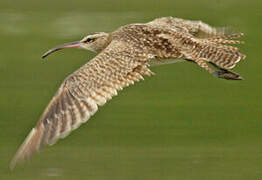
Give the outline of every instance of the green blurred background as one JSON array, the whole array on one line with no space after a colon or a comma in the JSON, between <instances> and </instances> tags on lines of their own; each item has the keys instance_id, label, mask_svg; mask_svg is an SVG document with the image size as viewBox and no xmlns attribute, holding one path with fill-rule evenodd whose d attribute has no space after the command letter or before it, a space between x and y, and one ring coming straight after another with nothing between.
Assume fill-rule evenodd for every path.
<instances>
[{"instance_id":1,"label":"green blurred background","mask_svg":"<svg viewBox=\"0 0 262 180\"><path fill-rule=\"evenodd\" d=\"M262 0L164 0L94 0L78 0L74 1L58 0L48 0L42 1L28 0L22 1L0 0L0 7L0 134L0 180L17 179L33 180L38 179L78 179L101 180L108 179L121 180L125 179L182 180L219 180L262 179L262 146L261 119L262 111L261 77L262 7ZM72 49L57 53L42 61L40 57L47 49L62 43L78 40L89 33L100 31L110 32L122 25L138 22L146 22L160 16L172 16L203 21L215 26L231 26L237 31L244 32L246 44L241 47L241 51L248 56L234 69L244 77L244 81L228 81L215 78L191 63L178 63L151 68L157 75L126 89L103 107L84 125L65 139L60 141L54 146L45 149L28 163L19 166L11 173L8 168L9 162L20 144L38 120L45 107L65 77L96 55L87 51Z\"/></svg>"}]
</instances>

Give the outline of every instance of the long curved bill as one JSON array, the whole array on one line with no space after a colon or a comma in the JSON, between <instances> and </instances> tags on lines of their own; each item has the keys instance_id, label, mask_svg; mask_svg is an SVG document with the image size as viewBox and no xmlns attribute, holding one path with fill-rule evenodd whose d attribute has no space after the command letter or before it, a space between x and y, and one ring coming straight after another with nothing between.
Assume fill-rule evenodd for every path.
<instances>
[{"instance_id":1,"label":"long curved bill","mask_svg":"<svg viewBox=\"0 0 262 180\"><path fill-rule=\"evenodd\" d=\"M81 41L77 41L75 42L68 43L66 44L60 45L47 51L46 53L42 55L42 58L44 58L51 54L52 53L59 50L67 48L79 47L83 44L82 43Z\"/></svg>"}]
</instances>

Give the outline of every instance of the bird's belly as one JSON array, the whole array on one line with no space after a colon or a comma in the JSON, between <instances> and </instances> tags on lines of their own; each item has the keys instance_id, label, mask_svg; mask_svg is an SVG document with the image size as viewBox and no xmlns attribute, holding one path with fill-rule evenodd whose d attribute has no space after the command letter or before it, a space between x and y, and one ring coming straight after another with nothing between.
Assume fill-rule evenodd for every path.
<instances>
[{"instance_id":1,"label":"bird's belly","mask_svg":"<svg viewBox=\"0 0 262 180\"><path fill-rule=\"evenodd\" d=\"M186 60L183 59L154 59L150 61L150 65L153 66L157 66L166 64L170 64L178 62L182 62Z\"/></svg>"}]
</instances>

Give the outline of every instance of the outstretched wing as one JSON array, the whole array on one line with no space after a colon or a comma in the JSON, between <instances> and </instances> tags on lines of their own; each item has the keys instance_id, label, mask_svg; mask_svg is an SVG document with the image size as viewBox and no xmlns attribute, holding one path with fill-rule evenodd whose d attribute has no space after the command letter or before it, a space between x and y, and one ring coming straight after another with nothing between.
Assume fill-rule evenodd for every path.
<instances>
[{"instance_id":1,"label":"outstretched wing","mask_svg":"<svg viewBox=\"0 0 262 180\"><path fill-rule=\"evenodd\" d=\"M134 47L120 40L113 40L109 46L102 52L78 70L65 79L58 91L45 110L42 116L36 126L32 130L18 150L12 161L11 160L10 169L14 168L17 162L30 158L33 154L45 146L54 144L59 138L63 138L90 118L98 109L98 105L102 106L108 100L117 94L117 90L120 90L124 87L128 86L136 81L143 79L142 75L151 75L152 73L147 67L147 63L148 57Z\"/></svg>"},{"instance_id":2,"label":"outstretched wing","mask_svg":"<svg viewBox=\"0 0 262 180\"><path fill-rule=\"evenodd\" d=\"M225 27L220 27L218 28L212 27L209 25L201 21L195 21L187 20L179 18L169 17L161 17L163 18L158 18L146 24L149 24L155 26L160 26L168 28L174 28L181 31L189 33L199 38L206 38L215 36L220 35L225 35L230 33L230 29Z\"/></svg>"}]
</instances>

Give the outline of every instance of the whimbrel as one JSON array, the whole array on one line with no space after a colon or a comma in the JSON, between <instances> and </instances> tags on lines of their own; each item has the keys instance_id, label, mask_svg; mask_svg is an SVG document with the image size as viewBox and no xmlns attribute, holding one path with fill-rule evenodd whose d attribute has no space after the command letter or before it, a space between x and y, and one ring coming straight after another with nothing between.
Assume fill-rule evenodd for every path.
<instances>
[{"instance_id":1,"label":"whimbrel","mask_svg":"<svg viewBox=\"0 0 262 180\"><path fill-rule=\"evenodd\" d=\"M230 71L240 60L245 58L245 55L241 54L238 48L226 44L239 44L243 42L232 39L242 37L243 33L235 34L228 34L224 31L218 28L214 28L200 21L193 21L170 17L163 17L144 24L131 24L123 26L111 33L106 33L102 32L89 35L79 41L62 45L50 50L42 56L43 58L60 49L76 47L82 48L99 53L99 54L72 74L67 77L45 110L38 123L31 131L17 152L10 164L10 168L14 168L17 163L32 156L36 152L45 146L54 144L59 138L63 138L80 125L85 122L97 111L98 107L104 105L108 100L117 95L117 91L132 84L136 81L143 80L144 75L150 76L154 74L149 68L152 63L163 64L177 61L177 59L181 59L192 62L218 77L231 80L241 80L240 75Z\"/></svg>"}]
</instances>

